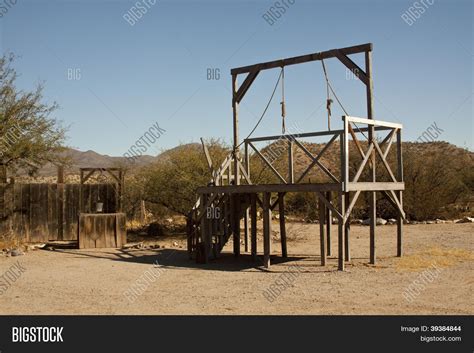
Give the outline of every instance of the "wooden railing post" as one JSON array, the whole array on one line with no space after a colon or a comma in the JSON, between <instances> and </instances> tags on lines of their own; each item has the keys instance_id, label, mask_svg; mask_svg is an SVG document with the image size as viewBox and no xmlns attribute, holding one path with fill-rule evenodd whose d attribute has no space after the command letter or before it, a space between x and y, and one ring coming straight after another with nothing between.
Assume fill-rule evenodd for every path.
<instances>
[{"instance_id":1,"label":"wooden railing post","mask_svg":"<svg viewBox=\"0 0 474 353\"><path fill-rule=\"evenodd\" d=\"M402 144L401 135L401 129L397 129L397 165L398 163L397 172L398 182L404 182L403 169ZM403 220L402 215L398 212L397 221L397 257L401 257L403 253L402 240L403 242ZM398 191L397 194L400 204L403 210L403 198L402 191Z\"/></svg>"}]
</instances>

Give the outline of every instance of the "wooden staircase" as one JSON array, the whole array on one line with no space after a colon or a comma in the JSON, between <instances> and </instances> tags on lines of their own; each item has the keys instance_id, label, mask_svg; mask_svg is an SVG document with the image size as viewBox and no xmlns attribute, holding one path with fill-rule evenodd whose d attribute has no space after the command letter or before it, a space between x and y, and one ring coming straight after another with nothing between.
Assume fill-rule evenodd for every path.
<instances>
[{"instance_id":1,"label":"wooden staircase","mask_svg":"<svg viewBox=\"0 0 474 353\"><path fill-rule=\"evenodd\" d=\"M187 230L188 252L190 258L195 258L198 263L206 263L209 259L218 257L231 236L239 232L240 224L250 206L250 197L244 194L216 193L199 194L197 201L188 215L187 224ZM233 162L234 158L231 152L217 169L212 171L212 178L208 186L227 185L232 185L234 182ZM234 252L240 253L240 240L238 236L234 242ZM240 175L242 179L246 177Z\"/></svg>"},{"instance_id":2,"label":"wooden staircase","mask_svg":"<svg viewBox=\"0 0 474 353\"><path fill-rule=\"evenodd\" d=\"M212 258L218 258L224 247L231 237L237 232L236 227L240 227L241 222L250 206L250 198L245 195L217 194L204 194L200 195L195 205L188 216L187 228L188 242L188 252L191 258L195 257L197 263L205 263ZM240 249L240 241L238 238L234 243L234 248Z\"/></svg>"}]
</instances>

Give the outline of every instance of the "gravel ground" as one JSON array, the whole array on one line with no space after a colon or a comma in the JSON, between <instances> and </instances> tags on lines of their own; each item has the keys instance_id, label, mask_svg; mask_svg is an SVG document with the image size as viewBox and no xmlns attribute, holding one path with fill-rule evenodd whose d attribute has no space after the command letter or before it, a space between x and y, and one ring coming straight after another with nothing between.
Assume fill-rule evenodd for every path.
<instances>
[{"instance_id":1,"label":"gravel ground","mask_svg":"<svg viewBox=\"0 0 474 353\"><path fill-rule=\"evenodd\" d=\"M289 223L288 228L288 259L283 260L279 255L278 233L274 233L272 245L272 267L267 271L261 267L261 259L254 263L247 253L235 259L231 253L232 243L228 244L222 257L205 265L199 265L188 259L184 237L167 238L152 242L162 246L158 249L41 250L29 251L26 255L12 257L0 256L0 276L19 263L23 272L13 281L7 285L0 279L0 314L262 314L473 314L474 255L473 248L474 224L405 225L404 257L396 259L396 226L382 226L377 228L377 265L368 265L369 245L369 227L352 225L351 234L352 261L343 273L337 271L336 242L332 247L333 254L324 268L319 265L318 224ZM411 297L404 291L411 285ZM259 251L263 248L259 239Z\"/></svg>"}]
</instances>

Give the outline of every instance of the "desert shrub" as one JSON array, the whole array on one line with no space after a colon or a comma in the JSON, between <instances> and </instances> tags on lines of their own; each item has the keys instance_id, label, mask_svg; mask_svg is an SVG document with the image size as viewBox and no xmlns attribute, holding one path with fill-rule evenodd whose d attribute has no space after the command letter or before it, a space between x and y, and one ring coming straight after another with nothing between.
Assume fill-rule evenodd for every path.
<instances>
[{"instance_id":1,"label":"desert shrub","mask_svg":"<svg viewBox=\"0 0 474 353\"><path fill-rule=\"evenodd\" d=\"M154 164L143 169L136 177L140 180L143 193L143 198L147 203L163 207L169 212L183 215L187 215L195 203L197 197L195 192L197 187L204 186L210 182L211 176L207 163L200 145L196 144L186 144L167 151L160 155L159 161ZM221 163L229 152L229 148L219 140L211 140L208 144L209 151L215 167Z\"/></svg>"},{"instance_id":2,"label":"desert shrub","mask_svg":"<svg viewBox=\"0 0 474 353\"><path fill-rule=\"evenodd\" d=\"M404 194L404 207L409 217L416 220L450 216L446 213L450 205L462 202L467 202L473 197L474 173L473 153L456 147L445 142L435 143L406 143L404 147L404 176L406 187Z\"/></svg>"},{"instance_id":3,"label":"desert shrub","mask_svg":"<svg viewBox=\"0 0 474 353\"><path fill-rule=\"evenodd\" d=\"M409 219L423 220L441 217L455 217L472 202L474 183L473 153L444 142L430 143L412 143L408 142L403 144L404 154L404 175L406 187L404 194L404 208ZM127 202L127 213L136 214L140 200L146 200L147 209L153 209L154 214L161 217L171 214L187 214L196 200L196 187L207 185L210 180L210 174L201 146L197 144L186 144L165 152L160 157L158 162L141 170L127 184L126 192ZM318 201L315 193L290 193L286 195L287 213L310 219L318 219ZM277 177L255 154L250 157L252 183L279 183ZM211 141L209 148L215 166L220 164L231 149L219 141ZM384 218L395 218L397 213L384 197L378 192L377 197L377 214ZM363 193L353 209L352 218L367 218L369 193ZM338 176L338 146L336 144L323 162ZM351 174L355 174L361 159L355 150L355 146L351 145ZM305 182L322 182L327 181L316 167L306 178ZM295 175L299 176L308 161L302 159L301 154L295 153ZM274 162L274 166L283 173L284 168L287 164L287 155L284 151ZM376 165L379 181L388 180L388 176L379 160ZM394 147L388 157L391 164L395 165L396 156ZM323 145L307 145L314 152L321 149ZM369 180L368 172L364 172L360 180ZM332 201L337 204L335 192Z\"/></svg>"}]
</instances>

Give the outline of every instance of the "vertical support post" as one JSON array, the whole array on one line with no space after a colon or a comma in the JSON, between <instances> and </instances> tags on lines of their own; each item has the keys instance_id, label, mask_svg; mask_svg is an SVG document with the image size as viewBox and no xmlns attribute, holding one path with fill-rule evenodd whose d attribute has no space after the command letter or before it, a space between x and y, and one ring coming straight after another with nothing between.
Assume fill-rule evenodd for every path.
<instances>
[{"instance_id":1,"label":"vertical support post","mask_svg":"<svg viewBox=\"0 0 474 353\"><path fill-rule=\"evenodd\" d=\"M233 232L233 252L236 257L240 255L240 219L239 212L240 194L232 194L231 197L231 213Z\"/></svg>"},{"instance_id":2,"label":"vertical support post","mask_svg":"<svg viewBox=\"0 0 474 353\"><path fill-rule=\"evenodd\" d=\"M64 204L64 166L58 166L57 171L57 190L58 194L57 205L58 215L57 213L58 220L57 218L58 223L57 238L59 240L63 240L64 236L64 209L65 205Z\"/></svg>"},{"instance_id":3,"label":"vertical support post","mask_svg":"<svg viewBox=\"0 0 474 353\"><path fill-rule=\"evenodd\" d=\"M251 195L251 251L252 259L256 261L257 255L257 200L257 196L254 192Z\"/></svg>"},{"instance_id":4,"label":"vertical support post","mask_svg":"<svg viewBox=\"0 0 474 353\"><path fill-rule=\"evenodd\" d=\"M403 172L402 144L401 137L401 129L398 129L397 134L397 162L398 166L397 171L398 177L398 181L402 182L404 181ZM401 257L403 253L403 219L400 212L397 217L397 257ZM403 209L402 191L398 191L397 194L401 206Z\"/></svg>"},{"instance_id":5,"label":"vertical support post","mask_svg":"<svg viewBox=\"0 0 474 353\"><path fill-rule=\"evenodd\" d=\"M207 202L207 194L201 194L200 197L201 201L200 205L202 217L201 218L201 244L202 244L201 248L204 252L205 253L201 254L204 258L204 263L208 263L209 258L208 233L209 230L207 224L208 222L206 206Z\"/></svg>"},{"instance_id":6,"label":"vertical support post","mask_svg":"<svg viewBox=\"0 0 474 353\"><path fill-rule=\"evenodd\" d=\"M280 234L281 246L282 256L283 258L287 258L287 240L286 231L285 212L284 197L285 193L278 193L279 211Z\"/></svg>"},{"instance_id":7,"label":"vertical support post","mask_svg":"<svg viewBox=\"0 0 474 353\"><path fill-rule=\"evenodd\" d=\"M188 215L186 219L186 224L187 244L187 250L189 259L192 259L193 243L192 239L193 237L193 230L194 232L193 225L193 211L191 211Z\"/></svg>"},{"instance_id":8,"label":"vertical support post","mask_svg":"<svg viewBox=\"0 0 474 353\"><path fill-rule=\"evenodd\" d=\"M326 208L324 203L322 199L320 197L318 205L319 213L320 236L320 250L321 262L321 266L325 266L326 264L326 253L325 244L326 246L325 226Z\"/></svg>"},{"instance_id":9,"label":"vertical support post","mask_svg":"<svg viewBox=\"0 0 474 353\"><path fill-rule=\"evenodd\" d=\"M326 209L326 229L327 249L327 256L331 256L331 236L332 216L332 212L331 210L328 206ZM332 198L332 194L329 190L326 193L326 199L331 203Z\"/></svg>"},{"instance_id":10,"label":"vertical support post","mask_svg":"<svg viewBox=\"0 0 474 353\"><path fill-rule=\"evenodd\" d=\"M213 258L216 259L217 257L217 253L216 242L214 242L214 238L216 234L217 230L217 225L215 217L215 206L214 202L212 203L211 203L210 207L212 211L211 215L208 219L208 230L209 228L208 239L209 253L211 254L212 253ZM210 197L213 197L213 194L210 194Z\"/></svg>"},{"instance_id":11,"label":"vertical support post","mask_svg":"<svg viewBox=\"0 0 474 353\"><path fill-rule=\"evenodd\" d=\"M346 192L348 191L349 175L349 152L348 129L348 123L347 118L348 117L344 116L344 132L340 136L340 143L342 147L341 152L341 182L344 184L342 189Z\"/></svg>"},{"instance_id":12,"label":"vertical support post","mask_svg":"<svg viewBox=\"0 0 474 353\"><path fill-rule=\"evenodd\" d=\"M226 194L225 197L223 204L224 208L224 211L222 212L224 219L223 226L223 228L224 238L226 242L229 237L229 224L231 224L231 221L229 217L230 211L229 198L230 200L230 194ZM223 240L222 244L222 246L224 242Z\"/></svg>"},{"instance_id":13,"label":"vertical support post","mask_svg":"<svg viewBox=\"0 0 474 353\"><path fill-rule=\"evenodd\" d=\"M375 240L376 224L376 191L370 191L369 204L370 234L370 264L375 264L376 260ZM365 66L368 83L366 86L367 106L367 113L368 119L373 119L373 90L372 67L372 55L371 51L365 51ZM372 182L376 182L375 155L375 151L372 151L370 168L372 176L371 175ZM375 139L375 129L373 124L369 126L368 136L369 144L373 143Z\"/></svg>"},{"instance_id":14,"label":"vertical support post","mask_svg":"<svg viewBox=\"0 0 474 353\"><path fill-rule=\"evenodd\" d=\"M238 107L239 105L237 101L237 94L238 88L237 75L232 75L232 86L233 98L232 102L233 108L233 134L234 144L233 148L234 158L234 173L235 185L240 185L240 180L239 159L239 149L238 144L239 146L238 127Z\"/></svg>"},{"instance_id":15,"label":"vertical support post","mask_svg":"<svg viewBox=\"0 0 474 353\"><path fill-rule=\"evenodd\" d=\"M351 260L350 249L350 216L348 216L344 225L345 246L345 261L349 261ZM351 193L348 192L344 193L345 202L345 206L349 205L350 203L350 194Z\"/></svg>"},{"instance_id":16,"label":"vertical support post","mask_svg":"<svg viewBox=\"0 0 474 353\"><path fill-rule=\"evenodd\" d=\"M344 260L345 260L344 251L345 253L344 228L343 219L342 219L338 219L338 270L343 271L344 271L345 267ZM343 218L344 218L345 213L344 196L342 191L341 190L338 194L338 202L339 212L341 213L342 217Z\"/></svg>"},{"instance_id":17,"label":"vertical support post","mask_svg":"<svg viewBox=\"0 0 474 353\"><path fill-rule=\"evenodd\" d=\"M246 141L245 144L245 148L244 146L245 156L245 162L246 172L249 178L251 177L250 172L250 156L248 147L248 143Z\"/></svg>"},{"instance_id":18,"label":"vertical support post","mask_svg":"<svg viewBox=\"0 0 474 353\"><path fill-rule=\"evenodd\" d=\"M245 204L244 223L244 249L247 254L248 250L248 246L249 230L249 222L248 224L249 217L249 213L248 200L249 196L248 195L244 195L245 199Z\"/></svg>"},{"instance_id":19,"label":"vertical support post","mask_svg":"<svg viewBox=\"0 0 474 353\"><path fill-rule=\"evenodd\" d=\"M290 184L294 184L294 169L293 150L293 140L289 139L288 140L288 168L289 172L288 179Z\"/></svg>"},{"instance_id":20,"label":"vertical support post","mask_svg":"<svg viewBox=\"0 0 474 353\"><path fill-rule=\"evenodd\" d=\"M264 267L269 269L270 265L271 241L271 208L270 203L271 193L267 192L263 192L263 223L264 257Z\"/></svg>"}]
</instances>

